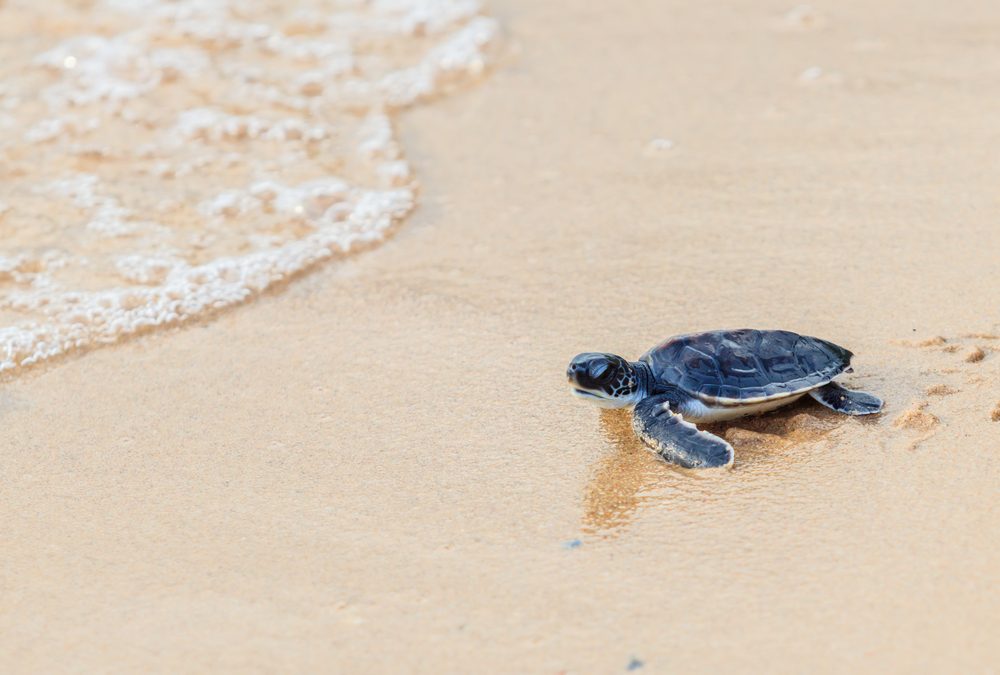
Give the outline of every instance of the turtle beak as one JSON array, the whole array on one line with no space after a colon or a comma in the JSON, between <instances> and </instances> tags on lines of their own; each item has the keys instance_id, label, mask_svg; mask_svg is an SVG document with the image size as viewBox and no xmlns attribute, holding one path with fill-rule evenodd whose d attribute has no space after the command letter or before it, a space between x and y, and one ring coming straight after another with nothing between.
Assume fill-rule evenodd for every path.
<instances>
[{"instance_id":1,"label":"turtle beak","mask_svg":"<svg viewBox=\"0 0 1000 675\"><path fill-rule=\"evenodd\" d=\"M569 382L570 383L575 385L579 383L579 375L587 372L586 364L575 363L571 363L566 371L566 375Z\"/></svg>"}]
</instances>

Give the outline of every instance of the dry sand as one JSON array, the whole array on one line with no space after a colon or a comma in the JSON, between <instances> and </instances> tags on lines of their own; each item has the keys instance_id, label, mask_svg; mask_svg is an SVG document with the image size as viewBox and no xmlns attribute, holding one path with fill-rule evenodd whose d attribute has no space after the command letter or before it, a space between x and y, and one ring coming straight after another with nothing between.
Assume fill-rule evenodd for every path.
<instances>
[{"instance_id":1,"label":"dry sand","mask_svg":"<svg viewBox=\"0 0 1000 675\"><path fill-rule=\"evenodd\" d=\"M1000 659L1000 422L1000 202L997 15L995 2L844 1L793 12L782 2L637 0L626 5L497 0L512 52L483 85L398 120L423 187L421 208L384 247L338 262L215 320L75 357L4 384L0 392L0 542L0 661L5 672L266 671L409 672L705 672L994 672ZM737 447L732 472L692 475L661 464L638 445L623 413L600 412L569 396L562 371L574 352L597 349L634 356L670 333L737 326L780 327L826 337L857 352L851 383L886 398L886 412L874 421L838 417L812 403L717 430Z\"/></svg>"}]
</instances>

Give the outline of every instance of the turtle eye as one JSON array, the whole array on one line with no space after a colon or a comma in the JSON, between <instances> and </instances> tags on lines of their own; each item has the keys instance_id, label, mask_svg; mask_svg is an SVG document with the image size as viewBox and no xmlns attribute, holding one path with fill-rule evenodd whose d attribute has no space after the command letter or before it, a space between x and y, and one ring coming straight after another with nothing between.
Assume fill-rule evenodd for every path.
<instances>
[{"instance_id":1,"label":"turtle eye","mask_svg":"<svg viewBox=\"0 0 1000 675\"><path fill-rule=\"evenodd\" d=\"M603 379L609 372L608 363L603 360L592 363L590 366L589 371L591 378L598 380Z\"/></svg>"}]
</instances>

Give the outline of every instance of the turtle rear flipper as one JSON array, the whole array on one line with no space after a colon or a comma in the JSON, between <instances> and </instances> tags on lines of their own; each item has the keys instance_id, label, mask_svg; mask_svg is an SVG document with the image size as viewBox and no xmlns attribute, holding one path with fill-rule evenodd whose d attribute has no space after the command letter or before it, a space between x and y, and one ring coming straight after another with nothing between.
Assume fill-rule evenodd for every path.
<instances>
[{"instance_id":1,"label":"turtle rear flipper","mask_svg":"<svg viewBox=\"0 0 1000 675\"><path fill-rule=\"evenodd\" d=\"M883 406L883 401L879 398L864 392L849 390L834 382L829 383L809 392L814 399L823 405L833 410L844 414L857 416L877 413L881 411Z\"/></svg>"},{"instance_id":2,"label":"turtle rear flipper","mask_svg":"<svg viewBox=\"0 0 1000 675\"><path fill-rule=\"evenodd\" d=\"M642 441L653 451L665 460L687 468L710 468L731 466L734 458L733 448L722 438L700 430L671 410L671 403L677 404L673 396L667 395L657 395L642 400L635 407L633 413L633 429Z\"/></svg>"}]
</instances>

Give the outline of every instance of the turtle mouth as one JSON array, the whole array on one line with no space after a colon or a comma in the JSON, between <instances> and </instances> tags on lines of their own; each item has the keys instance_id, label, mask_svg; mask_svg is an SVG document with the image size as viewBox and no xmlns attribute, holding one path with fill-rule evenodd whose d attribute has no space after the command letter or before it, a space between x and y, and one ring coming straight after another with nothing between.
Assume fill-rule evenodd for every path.
<instances>
[{"instance_id":1,"label":"turtle mouth","mask_svg":"<svg viewBox=\"0 0 1000 675\"><path fill-rule=\"evenodd\" d=\"M606 397L600 396L589 391L588 391L573 387L572 390L572 394L576 396L581 398L590 399L607 400Z\"/></svg>"},{"instance_id":2,"label":"turtle mouth","mask_svg":"<svg viewBox=\"0 0 1000 675\"><path fill-rule=\"evenodd\" d=\"M591 391L573 387L571 393L576 397L589 401L593 404L601 408L615 409L627 407L630 403L629 399L620 397L598 394Z\"/></svg>"}]
</instances>

